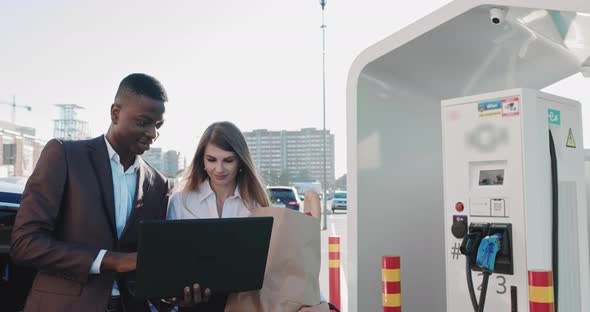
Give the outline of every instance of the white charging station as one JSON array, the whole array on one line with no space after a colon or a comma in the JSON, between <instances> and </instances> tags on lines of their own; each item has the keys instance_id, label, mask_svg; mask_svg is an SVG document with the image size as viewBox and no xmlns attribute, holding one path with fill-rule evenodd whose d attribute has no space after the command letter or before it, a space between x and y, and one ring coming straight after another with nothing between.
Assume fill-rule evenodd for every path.
<instances>
[{"instance_id":1,"label":"white charging station","mask_svg":"<svg viewBox=\"0 0 590 312\"><path fill-rule=\"evenodd\" d=\"M490 234L502 232L503 237L488 287L482 286L483 270L472 271L475 293L479 298L482 291L487 291L485 311L529 311L529 295L528 272L554 272L553 288L559 311L590 311L590 278L589 273L587 208L584 175L584 151L581 145L582 139L581 105L575 101L529 89L513 89L442 101L443 150L444 170L447 311L473 311L466 279L466 258L458 250L468 233L490 226ZM553 238L554 228L559 235Z\"/></svg>"},{"instance_id":2,"label":"white charging station","mask_svg":"<svg viewBox=\"0 0 590 312\"><path fill-rule=\"evenodd\" d=\"M511 223L515 242L514 275L494 274L490 276L487 311L510 311L512 286L516 286L518 312L527 311L528 292L526 282L521 282L523 272L539 267L545 270L552 267L551 238L546 236L552 229L551 218L530 216L529 210L550 211L540 198L552 193L547 166L548 138L527 138L535 133L548 137L548 131L567 131L565 123L571 124L577 151L566 150L567 136L554 134L556 153L560 164L564 161L560 153L573 152L572 157L583 148L580 120L579 112L569 113L567 100L560 112L563 122L560 126L548 124L546 104L535 100L539 98L561 103L559 98L535 92L565 81L581 86L573 93L556 93L589 105L590 101L577 98L590 82L582 76L590 73L590 0L456 0L369 47L358 56L350 69L347 88L348 226L348 257L345 265L348 288L348 312L381 310L381 273L379 261L383 255L399 255L401 259L402 311L473 311L466 289L465 261L457 260L457 274L452 276L451 285L447 277L447 261L459 239L449 237L449 215L460 200L467 210L484 211L487 197L496 209L490 216L468 216L468 222L475 221ZM489 187L498 189L498 194L480 193L468 185L480 178L468 174L469 167L456 179L463 189L453 191L456 197L446 202L443 169L443 119L441 101L473 96L471 104L475 118L472 122L522 122L526 129L510 129L505 137L507 143L498 147L519 149L520 155L487 155L493 166L486 167L485 157L461 159L470 162L473 170L492 172L505 161L505 183L522 185L520 193L498 185ZM584 288L585 272L573 265L570 271L558 269L559 280L566 278L565 282L558 282L558 305ZM497 117L491 109L479 113L478 102L508 99L519 95L519 115ZM561 164L559 200L575 198L570 195L579 184L566 164ZM559 227L560 232L567 229L578 241L568 243L583 246L583 237L573 224L569 228ZM517 157L526 157L519 177L512 176L513 164ZM574 257L558 257L560 266L573 258L581 268L585 257L579 254ZM465 143L464 138L457 144L484 144L496 132L484 129L481 143ZM581 310L565 307L560 312L590 311L583 298L578 304ZM568 283L577 279L582 286L565 295ZM536 117L526 115L528 108L541 104ZM501 91L514 90L485 99L476 96ZM508 297L503 294L502 282L496 275L505 277ZM583 201L583 191L576 189L578 206ZM524 188L545 189L542 193L534 194ZM566 252L565 245L560 239L559 253ZM475 288L479 286L477 273L473 273ZM537 126L547 131L527 131ZM538 125L527 125L528 117ZM533 102L525 102L528 93ZM535 225L538 232L530 234ZM558 220L565 222L571 215ZM577 116L577 121L571 121L571 116ZM529 177L540 177L531 182ZM490 308L497 304L502 308Z\"/></svg>"}]
</instances>

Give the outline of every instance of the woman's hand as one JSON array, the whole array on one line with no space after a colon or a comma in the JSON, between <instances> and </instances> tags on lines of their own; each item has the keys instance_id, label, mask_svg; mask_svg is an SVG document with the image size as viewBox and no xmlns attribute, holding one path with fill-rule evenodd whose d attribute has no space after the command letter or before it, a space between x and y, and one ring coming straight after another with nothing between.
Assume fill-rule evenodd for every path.
<instances>
[{"instance_id":1,"label":"woman's hand","mask_svg":"<svg viewBox=\"0 0 590 312\"><path fill-rule=\"evenodd\" d=\"M319 304L315 306L308 307L304 307L298 310L298 312L329 312L329 306L327 302L325 301L324 301Z\"/></svg>"}]
</instances>

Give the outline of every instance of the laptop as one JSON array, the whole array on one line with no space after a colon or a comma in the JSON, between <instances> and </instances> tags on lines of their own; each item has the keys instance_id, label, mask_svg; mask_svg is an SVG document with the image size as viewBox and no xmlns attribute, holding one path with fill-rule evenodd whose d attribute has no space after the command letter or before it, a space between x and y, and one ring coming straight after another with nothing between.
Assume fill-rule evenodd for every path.
<instances>
[{"instance_id":1,"label":"laptop","mask_svg":"<svg viewBox=\"0 0 590 312\"><path fill-rule=\"evenodd\" d=\"M183 288L198 283L203 289L210 288L213 293L241 292L262 289L273 222L273 217L250 217L248 218L238 218L144 221L139 222L139 240L135 290L135 295L142 298L159 298L182 297Z\"/></svg>"}]
</instances>

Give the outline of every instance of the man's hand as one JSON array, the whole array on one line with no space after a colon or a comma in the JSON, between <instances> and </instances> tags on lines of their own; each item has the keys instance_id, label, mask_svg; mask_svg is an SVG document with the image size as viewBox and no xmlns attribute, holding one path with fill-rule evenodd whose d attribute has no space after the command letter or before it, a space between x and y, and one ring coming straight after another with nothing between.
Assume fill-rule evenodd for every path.
<instances>
[{"instance_id":1,"label":"man's hand","mask_svg":"<svg viewBox=\"0 0 590 312\"><path fill-rule=\"evenodd\" d=\"M194 284L192 288L192 297L191 292L188 286L184 288L183 292L183 296L182 300L175 298L170 300L172 304L177 304L181 307L191 307L197 304L202 303L206 303L209 301L211 294L211 290L208 288L206 288L203 295L201 293L201 289L199 284Z\"/></svg>"},{"instance_id":2,"label":"man's hand","mask_svg":"<svg viewBox=\"0 0 590 312\"><path fill-rule=\"evenodd\" d=\"M105 270L119 272L119 273L132 271L136 270L137 256L137 252L129 253L115 252L107 251L101 263L101 271Z\"/></svg>"},{"instance_id":3,"label":"man's hand","mask_svg":"<svg viewBox=\"0 0 590 312\"><path fill-rule=\"evenodd\" d=\"M329 312L329 306L327 302L325 301L324 301L319 304L315 306L309 307L304 307L298 310L298 312Z\"/></svg>"}]
</instances>

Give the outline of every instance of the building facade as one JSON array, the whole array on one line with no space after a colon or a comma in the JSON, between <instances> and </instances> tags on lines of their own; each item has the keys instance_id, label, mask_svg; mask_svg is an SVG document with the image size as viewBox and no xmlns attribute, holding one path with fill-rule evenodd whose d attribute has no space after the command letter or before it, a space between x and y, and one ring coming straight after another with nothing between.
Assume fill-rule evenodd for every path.
<instances>
[{"instance_id":1,"label":"building facade","mask_svg":"<svg viewBox=\"0 0 590 312\"><path fill-rule=\"evenodd\" d=\"M297 179L315 179L323 184L324 178L324 131L313 128L305 128L298 131L271 131L264 129L254 130L250 132L243 132L251 153L256 163L257 169L269 185L283 185L288 184ZM334 135L327 130L326 135L326 181L330 189L334 185L335 175Z\"/></svg>"},{"instance_id":2,"label":"building facade","mask_svg":"<svg viewBox=\"0 0 590 312\"><path fill-rule=\"evenodd\" d=\"M1 157L0 166L0 177L26 177L30 176L39 158L42 149L44 145L41 140L35 136L36 132L34 128L26 127L7 122L0 121L0 153Z\"/></svg>"},{"instance_id":3,"label":"building facade","mask_svg":"<svg viewBox=\"0 0 590 312\"><path fill-rule=\"evenodd\" d=\"M174 177L178 174L179 170L183 169L183 166L180 160L181 160L180 153L174 150L163 151L162 148L156 147L152 147L142 155L143 159L163 174L168 177Z\"/></svg>"},{"instance_id":4,"label":"building facade","mask_svg":"<svg viewBox=\"0 0 590 312\"><path fill-rule=\"evenodd\" d=\"M172 176L176 176L176 175L179 171L181 169L180 157L180 153L174 150L169 150L164 153L162 158L163 164L163 172Z\"/></svg>"},{"instance_id":5,"label":"building facade","mask_svg":"<svg viewBox=\"0 0 590 312\"><path fill-rule=\"evenodd\" d=\"M159 170L160 172L163 169L162 154L163 153L162 148L156 147L150 147L150 149L143 153L142 158L153 167Z\"/></svg>"}]
</instances>

